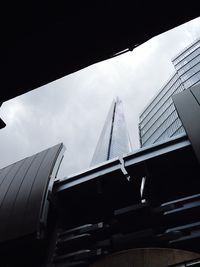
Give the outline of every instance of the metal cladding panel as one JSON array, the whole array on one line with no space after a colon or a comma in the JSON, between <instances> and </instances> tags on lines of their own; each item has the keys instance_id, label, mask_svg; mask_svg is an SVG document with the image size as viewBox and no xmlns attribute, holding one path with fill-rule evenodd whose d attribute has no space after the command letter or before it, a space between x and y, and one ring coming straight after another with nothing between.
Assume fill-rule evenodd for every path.
<instances>
[{"instance_id":1,"label":"metal cladding panel","mask_svg":"<svg viewBox=\"0 0 200 267\"><path fill-rule=\"evenodd\" d=\"M50 180L53 179L52 174L56 161L60 159L61 153L63 149L63 144L59 144L34 155L26 158L0 170L0 242L22 237L34 233L39 233L41 220L42 216L45 211L44 207L47 197Z\"/></svg>"},{"instance_id":2,"label":"metal cladding panel","mask_svg":"<svg viewBox=\"0 0 200 267\"><path fill-rule=\"evenodd\" d=\"M199 121L200 117L200 106L199 102L200 96L200 85L198 85L194 87L174 96L173 99L176 108L187 134L189 139L190 139L192 146L199 161L200 163L200 125Z\"/></svg>"},{"instance_id":3,"label":"metal cladding panel","mask_svg":"<svg viewBox=\"0 0 200 267\"><path fill-rule=\"evenodd\" d=\"M193 87L192 86L191 91L192 93L196 99L199 105L200 105L200 85L197 85Z\"/></svg>"}]
</instances>

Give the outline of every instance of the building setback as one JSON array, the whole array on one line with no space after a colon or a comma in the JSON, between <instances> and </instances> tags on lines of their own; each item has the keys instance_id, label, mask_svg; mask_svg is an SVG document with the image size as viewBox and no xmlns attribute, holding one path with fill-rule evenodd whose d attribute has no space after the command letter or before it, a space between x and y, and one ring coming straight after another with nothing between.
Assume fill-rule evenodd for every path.
<instances>
[{"instance_id":1,"label":"building setback","mask_svg":"<svg viewBox=\"0 0 200 267\"><path fill-rule=\"evenodd\" d=\"M173 103L172 99L172 95L176 94L197 84L200 82L200 39L199 39L186 48L173 59L172 62L176 70L167 83L163 86L159 92L141 114L139 120L139 125L140 143L141 147L143 147L157 142L166 140L172 137L185 132L184 128L179 118Z\"/></svg>"}]
</instances>

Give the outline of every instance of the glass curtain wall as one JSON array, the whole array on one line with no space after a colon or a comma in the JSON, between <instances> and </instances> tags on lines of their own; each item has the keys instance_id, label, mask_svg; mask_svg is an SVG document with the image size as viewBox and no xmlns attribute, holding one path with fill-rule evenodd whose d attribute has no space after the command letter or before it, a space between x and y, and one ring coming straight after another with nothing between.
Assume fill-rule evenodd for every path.
<instances>
[{"instance_id":1,"label":"glass curtain wall","mask_svg":"<svg viewBox=\"0 0 200 267\"><path fill-rule=\"evenodd\" d=\"M140 141L141 147L149 145L159 141L163 141L178 134L185 133L185 131L179 118L172 100L172 95L173 95L191 87L192 86L200 82L200 39L199 39L179 53L172 61L175 69L175 72L168 81L161 89L159 92L144 110L141 114L139 120L139 127Z\"/></svg>"}]
</instances>

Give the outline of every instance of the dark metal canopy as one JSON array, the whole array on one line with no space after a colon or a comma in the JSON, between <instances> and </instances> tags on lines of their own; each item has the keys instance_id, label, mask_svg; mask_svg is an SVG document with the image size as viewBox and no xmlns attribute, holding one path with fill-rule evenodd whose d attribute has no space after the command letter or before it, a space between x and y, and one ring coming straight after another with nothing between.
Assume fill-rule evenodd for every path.
<instances>
[{"instance_id":1,"label":"dark metal canopy","mask_svg":"<svg viewBox=\"0 0 200 267\"><path fill-rule=\"evenodd\" d=\"M82 4L71 1L43 1L35 0L33 1L20 1L7 2L1 5L1 16L0 20L1 34L0 50L1 60L1 80L0 103L26 92L62 77L68 74L95 63L110 58L115 54L125 49L132 49L137 45L146 41L150 38L199 16L198 6L192 5L185 5L171 6L168 2L136 1L132 7L125 2L107 1L88 5L83 2Z\"/></svg>"},{"instance_id":2,"label":"dark metal canopy","mask_svg":"<svg viewBox=\"0 0 200 267\"><path fill-rule=\"evenodd\" d=\"M0 244L9 240L19 239L28 236L33 235L38 239L40 239L45 228L48 207L47 198L52 189L53 183L63 152L63 144L59 144L41 152L10 165L0 170L0 219L1 217L0 226Z\"/></svg>"},{"instance_id":3,"label":"dark metal canopy","mask_svg":"<svg viewBox=\"0 0 200 267\"><path fill-rule=\"evenodd\" d=\"M200 210L199 177L199 165L191 144L186 135L180 135L167 141L150 146L119 158L114 159L60 181L55 184L53 192L58 213L57 241L53 258L53 263L69 266L77 266L80 260L86 261L86 266L103 256L127 249L143 247L167 247L197 251L200 243L200 236L199 232L200 224L198 215ZM144 177L145 179L143 193L141 183Z\"/></svg>"}]
</instances>

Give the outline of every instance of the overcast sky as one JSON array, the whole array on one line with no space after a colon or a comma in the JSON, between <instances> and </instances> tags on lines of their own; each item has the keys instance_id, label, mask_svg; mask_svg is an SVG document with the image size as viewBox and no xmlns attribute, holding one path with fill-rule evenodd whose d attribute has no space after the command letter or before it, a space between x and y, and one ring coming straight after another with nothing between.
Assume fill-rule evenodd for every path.
<instances>
[{"instance_id":1,"label":"overcast sky","mask_svg":"<svg viewBox=\"0 0 200 267\"><path fill-rule=\"evenodd\" d=\"M0 167L3 167L16 161L45 149L58 143L63 142L66 147L65 157L62 163L59 175L61 178L68 175L88 168L107 114L113 98L117 96L122 99L129 133L134 150L139 148L138 127L138 121L140 113L156 93L172 75L174 70L171 60L175 55L195 40L200 37L200 17L151 39L147 42L139 46L132 51L117 57L98 63L55 81L4 103L1 108L0 113L1 117L7 124L6 128L0 130L0 142L1 154Z\"/></svg>"}]
</instances>

